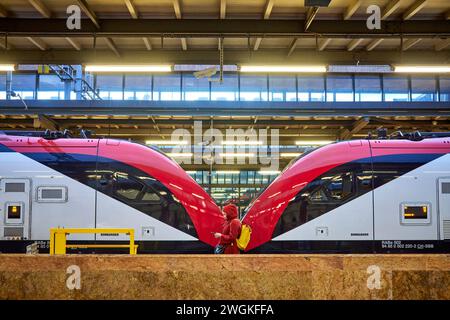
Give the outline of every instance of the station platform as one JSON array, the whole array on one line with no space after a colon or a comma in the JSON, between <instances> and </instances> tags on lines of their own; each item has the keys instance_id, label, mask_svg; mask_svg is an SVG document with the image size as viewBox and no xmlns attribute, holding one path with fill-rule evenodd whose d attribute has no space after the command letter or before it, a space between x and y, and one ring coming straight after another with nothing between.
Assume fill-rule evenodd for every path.
<instances>
[{"instance_id":1,"label":"station platform","mask_svg":"<svg viewBox=\"0 0 450 320\"><path fill-rule=\"evenodd\" d=\"M450 255L439 254L375 255L244 255L229 256L221 255L73 255L60 256L4 254L0 256L0 299L237 299L241 300L288 299L450 299ZM73 275L79 278L78 289L68 283L76 284ZM79 267L79 277L72 271Z\"/></svg>"}]
</instances>

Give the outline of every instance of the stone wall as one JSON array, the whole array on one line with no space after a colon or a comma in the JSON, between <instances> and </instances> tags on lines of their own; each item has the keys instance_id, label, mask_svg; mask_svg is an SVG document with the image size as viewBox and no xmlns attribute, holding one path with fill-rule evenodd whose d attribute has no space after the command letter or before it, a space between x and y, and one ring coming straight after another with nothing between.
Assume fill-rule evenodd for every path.
<instances>
[{"instance_id":1,"label":"stone wall","mask_svg":"<svg viewBox=\"0 0 450 320\"><path fill-rule=\"evenodd\" d=\"M0 299L450 299L450 255L268 255L239 255L233 256L193 255L77 255L59 256L37 255L6 255L0 255ZM79 266L81 273L81 289L69 290L65 284L70 275L65 272L70 265ZM377 283L377 271L381 272Z\"/></svg>"}]
</instances>

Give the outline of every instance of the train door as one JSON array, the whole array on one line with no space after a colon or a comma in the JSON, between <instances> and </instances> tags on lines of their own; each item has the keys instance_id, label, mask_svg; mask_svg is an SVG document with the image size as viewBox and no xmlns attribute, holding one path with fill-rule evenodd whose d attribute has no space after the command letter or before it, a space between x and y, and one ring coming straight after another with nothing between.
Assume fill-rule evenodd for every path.
<instances>
[{"instance_id":1,"label":"train door","mask_svg":"<svg viewBox=\"0 0 450 320\"><path fill-rule=\"evenodd\" d=\"M1 220L0 225L3 232L0 235L1 238L5 240L13 240L30 239L30 227L31 205L30 197L31 183L29 179L11 179L7 178L0 180L0 214Z\"/></svg>"},{"instance_id":2,"label":"train door","mask_svg":"<svg viewBox=\"0 0 450 320\"><path fill-rule=\"evenodd\" d=\"M450 240L450 178L440 178L438 181L438 192L439 208L440 230L440 240Z\"/></svg>"}]
</instances>

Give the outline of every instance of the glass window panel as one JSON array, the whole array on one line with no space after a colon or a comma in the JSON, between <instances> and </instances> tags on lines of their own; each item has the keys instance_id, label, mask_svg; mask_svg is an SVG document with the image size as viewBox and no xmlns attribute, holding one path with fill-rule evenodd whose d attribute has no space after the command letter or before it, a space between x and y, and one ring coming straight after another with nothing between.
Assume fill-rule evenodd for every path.
<instances>
[{"instance_id":1,"label":"glass window panel","mask_svg":"<svg viewBox=\"0 0 450 320\"><path fill-rule=\"evenodd\" d=\"M295 76L269 76L269 101L296 101L296 80Z\"/></svg>"},{"instance_id":2,"label":"glass window panel","mask_svg":"<svg viewBox=\"0 0 450 320\"><path fill-rule=\"evenodd\" d=\"M225 174L225 179L224 183L227 184L232 184L232 174Z\"/></svg>"},{"instance_id":3,"label":"glass window panel","mask_svg":"<svg viewBox=\"0 0 450 320\"><path fill-rule=\"evenodd\" d=\"M211 100L228 101L238 101L238 76L235 74L226 74L226 72L223 76L223 82L221 83L215 82L211 82Z\"/></svg>"},{"instance_id":4,"label":"glass window panel","mask_svg":"<svg viewBox=\"0 0 450 320\"><path fill-rule=\"evenodd\" d=\"M240 183L243 184L248 184L247 177L247 171L241 171L240 174Z\"/></svg>"},{"instance_id":5,"label":"glass window panel","mask_svg":"<svg viewBox=\"0 0 450 320\"><path fill-rule=\"evenodd\" d=\"M324 80L323 76L298 76L298 101L324 101Z\"/></svg>"},{"instance_id":6,"label":"glass window panel","mask_svg":"<svg viewBox=\"0 0 450 320\"><path fill-rule=\"evenodd\" d=\"M38 99L53 100L64 100L64 84L57 75L39 75L39 84Z\"/></svg>"},{"instance_id":7,"label":"glass window panel","mask_svg":"<svg viewBox=\"0 0 450 320\"><path fill-rule=\"evenodd\" d=\"M355 91L356 101L364 102L365 101L382 101L382 97L381 80L378 75L355 75Z\"/></svg>"},{"instance_id":8,"label":"glass window panel","mask_svg":"<svg viewBox=\"0 0 450 320\"><path fill-rule=\"evenodd\" d=\"M211 172L211 184L217 184L218 182L218 176L217 172Z\"/></svg>"},{"instance_id":9,"label":"glass window panel","mask_svg":"<svg viewBox=\"0 0 450 320\"><path fill-rule=\"evenodd\" d=\"M262 176L259 172L255 172L255 184L262 184L263 182L263 174Z\"/></svg>"},{"instance_id":10,"label":"glass window panel","mask_svg":"<svg viewBox=\"0 0 450 320\"><path fill-rule=\"evenodd\" d=\"M384 81L385 101L409 101L408 84L408 78L400 76L390 76L384 75Z\"/></svg>"},{"instance_id":11,"label":"glass window panel","mask_svg":"<svg viewBox=\"0 0 450 320\"><path fill-rule=\"evenodd\" d=\"M125 81L124 100L151 100L152 96L151 95L151 82L152 80L151 75L125 75Z\"/></svg>"},{"instance_id":12,"label":"glass window panel","mask_svg":"<svg viewBox=\"0 0 450 320\"><path fill-rule=\"evenodd\" d=\"M20 95L23 99L33 99L36 97L34 97L36 86L36 75L34 74L13 74L12 77L12 90Z\"/></svg>"},{"instance_id":13,"label":"glass window panel","mask_svg":"<svg viewBox=\"0 0 450 320\"><path fill-rule=\"evenodd\" d=\"M169 75L155 75L153 82L153 100L181 100L181 74L173 74Z\"/></svg>"},{"instance_id":14,"label":"glass window panel","mask_svg":"<svg viewBox=\"0 0 450 320\"><path fill-rule=\"evenodd\" d=\"M209 183L209 172L207 171L203 171L203 183L204 185L208 185Z\"/></svg>"},{"instance_id":15,"label":"glass window panel","mask_svg":"<svg viewBox=\"0 0 450 320\"><path fill-rule=\"evenodd\" d=\"M247 184L255 184L255 171L248 171L247 174L248 172Z\"/></svg>"},{"instance_id":16,"label":"glass window panel","mask_svg":"<svg viewBox=\"0 0 450 320\"><path fill-rule=\"evenodd\" d=\"M225 182L225 175L224 173L220 173L216 175L218 176L217 179L217 183L220 184L224 184Z\"/></svg>"},{"instance_id":17,"label":"glass window panel","mask_svg":"<svg viewBox=\"0 0 450 320\"><path fill-rule=\"evenodd\" d=\"M418 77L414 76L411 80L412 100L415 101L434 101L436 93L436 77L425 77L427 76Z\"/></svg>"},{"instance_id":18,"label":"glass window panel","mask_svg":"<svg viewBox=\"0 0 450 320\"><path fill-rule=\"evenodd\" d=\"M443 101L450 101L450 77L441 76L440 79L440 100Z\"/></svg>"},{"instance_id":19,"label":"glass window panel","mask_svg":"<svg viewBox=\"0 0 450 320\"><path fill-rule=\"evenodd\" d=\"M194 75L187 73L182 74L183 78L183 100L192 101L209 100L209 82L208 78L204 78L196 79Z\"/></svg>"},{"instance_id":20,"label":"glass window panel","mask_svg":"<svg viewBox=\"0 0 450 320\"><path fill-rule=\"evenodd\" d=\"M105 100L123 100L123 90L122 86L123 80L123 75L97 75L96 82L96 87L99 91L100 97Z\"/></svg>"},{"instance_id":21,"label":"glass window panel","mask_svg":"<svg viewBox=\"0 0 450 320\"><path fill-rule=\"evenodd\" d=\"M6 99L6 74L0 74L0 99L2 100Z\"/></svg>"},{"instance_id":22,"label":"glass window panel","mask_svg":"<svg viewBox=\"0 0 450 320\"><path fill-rule=\"evenodd\" d=\"M135 180L130 179L127 174L121 174L119 173L114 176L114 193L120 197L130 200L133 200L137 198L143 188L143 185Z\"/></svg>"},{"instance_id":23,"label":"glass window panel","mask_svg":"<svg viewBox=\"0 0 450 320\"><path fill-rule=\"evenodd\" d=\"M240 80L240 101L268 101L267 81L267 77L263 75L241 75Z\"/></svg>"},{"instance_id":24,"label":"glass window panel","mask_svg":"<svg viewBox=\"0 0 450 320\"><path fill-rule=\"evenodd\" d=\"M353 92L352 75L329 75L326 80L327 82L327 102L353 101Z\"/></svg>"}]
</instances>

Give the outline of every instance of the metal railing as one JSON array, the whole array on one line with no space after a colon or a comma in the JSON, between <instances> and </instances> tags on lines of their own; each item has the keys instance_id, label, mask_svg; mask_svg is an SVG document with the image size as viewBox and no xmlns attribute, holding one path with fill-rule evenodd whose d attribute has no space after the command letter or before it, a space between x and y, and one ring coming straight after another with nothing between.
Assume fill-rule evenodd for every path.
<instances>
[{"instance_id":1,"label":"metal railing","mask_svg":"<svg viewBox=\"0 0 450 320\"><path fill-rule=\"evenodd\" d=\"M66 254L66 248L72 249L109 248L129 248L129 254L134 255L138 252L137 251L138 245L135 245L134 238L134 229L103 228L102 229L86 228L50 228L50 255L62 255ZM129 244L67 244L67 235L72 234L99 234L97 233L111 234L115 234L120 233L124 234L129 235Z\"/></svg>"}]
</instances>

